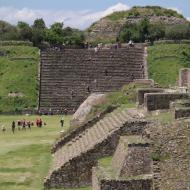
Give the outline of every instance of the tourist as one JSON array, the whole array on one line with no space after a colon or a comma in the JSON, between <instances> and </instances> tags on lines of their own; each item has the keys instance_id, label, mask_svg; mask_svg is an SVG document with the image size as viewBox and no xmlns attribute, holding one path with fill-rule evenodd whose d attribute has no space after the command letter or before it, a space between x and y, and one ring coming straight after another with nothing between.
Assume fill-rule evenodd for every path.
<instances>
[{"instance_id":1,"label":"tourist","mask_svg":"<svg viewBox=\"0 0 190 190\"><path fill-rule=\"evenodd\" d=\"M133 47L134 45L133 41L131 39L128 44L130 47Z\"/></svg>"},{"instance_id":2,"label":"tourist","mask_svg":"<svg viewBox=\"0 0 190 190\"><path fill-rule=\"evenodd\" d=\"M62 128L64 125L64 118L62 117L60 121L61 125Z\"/></svg>"},{"instance_id":3,"label":"tourist","mask_svg":"<svg viewBox=\"0 0 190 190\"><path fill-rule=\"evenodd\" d=\"M28 128L31 130L31 124L29 120L27 123Z\"/></svg>"},{"instance_id":4,"label":"tourist","mask_svg":"<svg viewBox=\"0 0 190 190\"><path fill-rule=\"evenodd\" d=\"M26 130L26 121L24 119L22 122L22 130Z\"/></svg>"},{"instance_id":5,"label":"tourist","mask_svg":"<svg viewBox=\"0 0 190 190\"><path fill-rule=\"evenodd\" d=\"M14 135L16 125L14 120L12 123L12 131Z\"/></svg>"},{"instance_id":6,"label":"tourist","mask_svg":"<svg viewBox=\"0 0 190 190\"><path fill-rule=\"evenodd\" d=\"M41 129L42 125L42 121L40 117L39 122L39 126Z\"/></svg>"},{"instance_id":7,"label":"tourist","mask_svg":"<svg viewBox=\"0 0 190 190\"><path fill-rule=\"evenodd\" d=\"M39 121L40 120L36 119L36 126L39 127Z\"/></svg>"}]
</instances>

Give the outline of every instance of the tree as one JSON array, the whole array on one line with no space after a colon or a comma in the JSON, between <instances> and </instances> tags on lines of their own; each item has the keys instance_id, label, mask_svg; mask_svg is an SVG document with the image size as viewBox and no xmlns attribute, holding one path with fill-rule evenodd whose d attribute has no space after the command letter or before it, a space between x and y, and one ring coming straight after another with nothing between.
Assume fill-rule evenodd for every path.
<instances>
[{"instance_id":1,"label":"tree","mask_svg":"<svg viewBox=\"0 0 190 190\"><path fill-rule=\"evenodd\" d=\"M52 25L51 25L50 29L46 29L45 34L45 40L54 45L58 45L63 44L64 40L63 35L63 23L55 22L57 23L55 23Z\"/></svg>"},{"instance_id":2,"label":"tree","mask_svg":"<svg viewBox=\"0 0 190 190\"><path fill-rule=\"evenodd\" d=\"M152 42L156 40L157 40L161 39L165 37L165 32L166 28L165 24L160 22L161 23L158 23L150 24L148 31L149 29L149 40Z\"/></svg>"},{"instance_id":3,"label":"tree","mask_svg":"<svg viewBox=\"0 0 190 190\"><path fill-rule=\"evenodd\" d=\"M177 24L179 25L174 25L167 27L166 32L166 38L169 39L175 40L188 39L190 38L190 25L188 24Z\"/></svg>"},{"instance_id":4,"label":"tree","mask_svg":"<svg viewBox=\"0 0 190 190\"><path fill-rule=\"evenodd\" d=\"M31 41L32 39L32 30L28 23L23 22L19 21L21 22L18 22L17 26L19 34L19 38L22 40L27 40Z\"/></svg>"},{"instance_id":5,"label":"tree","mask_svg":"<svg viewBox=\"0 0 190 190\"><path fill-rule=\"evenodd\" d=\"M46 26L44 21L41 17L40 19L36 19L33 24L32 27L34 29L38 29L41 30L39 29L43 30L47 27Z\"/></svg>"},{"instance_id":6,"label":"tree","mask_svg":"<svg viewBox=\"0 0 190 190\"><path fill-rule=\"evenodd\" d=\"M46 27L44 20L42 18L40 19L36 19L33 24L32 27L32 35L33 33L32 37L32 41L34 45L35 46L39 46L40 44L44 39L44 38Z\"/></svg>"},{"instance_id":7,"label":"tree","mask_svg":"<svg viewBox=\"0 0 190 190\"><path fill-rule=\"evenodd\" d=\"M14 26L4 21L0 21L0 40L18 40L19 37L17 28Z\"/></svg>"}]
</instances>

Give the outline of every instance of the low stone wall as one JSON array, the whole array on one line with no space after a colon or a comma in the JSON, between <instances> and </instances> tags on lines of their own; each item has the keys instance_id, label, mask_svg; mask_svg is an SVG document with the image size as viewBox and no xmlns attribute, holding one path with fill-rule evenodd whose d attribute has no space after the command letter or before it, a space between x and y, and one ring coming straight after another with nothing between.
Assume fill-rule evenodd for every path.
<instances>
[{"instance_id":1,"label":"low stone wall","mask_svg":"<svg viewBox=\"0 0 190 190\"><path fill-rule=\"evenodd\" d=\"M102 142L98 143L93 149L76 157L69 161L67 165L56 170L51 174L51 177L46 178L44 184L45 189L56 188L71 188L84 187L88 185L91 185L92 171L92 167L96 166L97 164L98 159L102 158L103 157L112 155L115 151L119 141L120 136L127 135L141 135L144 129L148 122L144 120L140 121L135 121L128 123L124 124L121 128L117 130L111 135Z\"/></svg>"},{"instance_id":2,"label":"low stone wall","mask_svg":"<svg viewBox=\"0 0 190 190\"><path fill-rule=\"evenodd\" d=\"M140 175L145 174L151 174L152 172L152 165L153 165L150 154L150 144L144 141L141 136L125 136L127 137L122 137L113 158L112 165L114 169L118 172L118 176L121 177L128 177Z\"/></svg>"},{"instance_id":3,"label":"low stone wall","mask_svg":"<svg viewBox=\"0 0 190 190\"><path fill-rule=\"evenodd\" d=\"M98 179L98 177L95 177L94 179L94 176L97 176L96 170L93 170L93 186L93 190L153 190L153 180L152 175L146 176L142 176L138 178L134 179L133 178L125 180L121 180L117 179L113 180L114 179Z\"/></svg>"},{"instance_id":4,"label":"low stone wall","mask_svg":"<svg viewBox=\"0 0 190 190\"><path fill-rule=\"evenodd\" d=\"M164 89L156 88L144 88L140 89L137 89L137 97L138 105L143 105L144 103L144 95L147 93L159 93L164 92Z\"/></svg>"},{"instance_id":5,"label":"low stone wall","mask_svg":"<svg viewBox=\"0 0 190 190\"><path fill-rule=\"evenodd\" d=\"M147 93L149 94L145 94L145 99L144 101L145 107L147 110L148 111L152 111L165 109L169 109L170 107L170 102L173 101L177 100L178 99L186 99L190 96L188 94L184 93Z\"/></svg>"},{"instance_id":6,"label":"low stone wall","mask_svg":"<svg viewBox=\"0 0 190 190\"><path fill-rule=\"evenodd\" d=\"M174 111L174 113L175 119L184 118L189 118L190 116L190 107L185 107L187 108L176 108Z\"/></svg>"}]
</instances>

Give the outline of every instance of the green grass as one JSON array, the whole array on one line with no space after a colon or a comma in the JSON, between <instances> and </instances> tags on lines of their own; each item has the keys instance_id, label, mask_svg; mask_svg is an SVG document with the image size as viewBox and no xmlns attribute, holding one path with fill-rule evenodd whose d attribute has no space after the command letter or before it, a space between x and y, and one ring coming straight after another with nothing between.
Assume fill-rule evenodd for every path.
<instances>
[{"instance_id":1,"label":"green grass","mask_svg":"<svg viewBox=\"0 0 190 190\"><path fill-rule=\"evenodd\" d=\"M170 112L163 112L159 113L156 115L151 115L146 118L149 120L157 121L163 124L172 123L173 120L174 122L174 117L172 112L168 111Z\"/></svg>"},{"instance_id":2,"label":"green grass","mask_svg":"<svg viewBox=\"0 0 190 190\"><path fill-rule=\"evenodd\" d=\"M22 131L16 131L15 134L12 134L10 126L11 126L11 121L26 118L24 119L34 121L37 116L0 116L0 126L4 125L7 129L4 134L0 130L0 190L43 190L43 179L47 174L49 168L51 164L51 159L50 148L52 144L56 138L59 134L61 129L59 121L61 116L43 116L42 119L48 124L42 128L32 127L31 132L30 130ZM70 118L68 115L65 119L66 122L65 127L65 131L68 127ZM88 190L87 188L83 190Z\"/></svg>"},{"instance_id":3,"label":"green grass","mask_svg":"<svg viewBox=\"0 0 190 190\"><path fill-rule=\"evenodd\" d=\"M148 66L149 78L153 79L162 86L166 87L170 85L175 85L178 78L180 68L186 67L190 67L190 45L186 44L159 44L161 45L156 45L148 47Z\"/></svg>"},{"instance_id":4,"label":"green grass","mask_svg":"<svg viewBox=\"0 0 190 190\"><path fill-rule=\"evenodd\" d=\"M37 106L37 96L38 92L37 81L37 74L39 58L39 52L38 48L31 47L27 46L0 46L0 52L2 52L6 55L0 57L0 112L6 112L23 110L25 108L33 108ZM9 97L8 94L12 92L21 93L24 97Z\"/></svg>"}]
</instances>

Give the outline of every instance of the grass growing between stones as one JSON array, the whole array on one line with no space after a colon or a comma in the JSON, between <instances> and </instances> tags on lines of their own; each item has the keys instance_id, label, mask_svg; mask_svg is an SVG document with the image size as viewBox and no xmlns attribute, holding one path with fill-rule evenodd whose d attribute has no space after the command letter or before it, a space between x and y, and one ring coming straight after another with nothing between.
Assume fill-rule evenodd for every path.
<instances>
[{"instance_id":1,"label":"grass growing between stones","mask_svg":"<svg viewBox=\"0 0 190 190\"><path fill-rule=\"evenodd\" d=\"M31 132L28 128L26 131L17 131L13 135L10 128L11 124L11 121L25 118L27 120L34 121L37 116L0 116L0 124L5 126L7 130L4 134L0 130L0 190L43 190L43 179L47 174L49 168L51 164L51 159L50 148L55 139L59 134L62 129L59 122L60 120L60 116L42 116L43 121L47 123L47 125L41 128L34 127L33 126ZM66 130L69 125L69 121L70 117L68 115L65 119L66 124L64 129Z\"/></svg>"},{"instance_id":2,"label":"grass growing between stones","mask_svg":"<svg viewBox=\"0 0 190 190\"><path fill-rule=\"evenodd\" d=\"M172 112L168 111L169 112L163 112L156 114L151 115L146 118L149 120L157 121L164 124L167 123L172 123L170 122L174 121L174 117Z\"/></svg>"}]
</instances>

